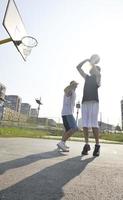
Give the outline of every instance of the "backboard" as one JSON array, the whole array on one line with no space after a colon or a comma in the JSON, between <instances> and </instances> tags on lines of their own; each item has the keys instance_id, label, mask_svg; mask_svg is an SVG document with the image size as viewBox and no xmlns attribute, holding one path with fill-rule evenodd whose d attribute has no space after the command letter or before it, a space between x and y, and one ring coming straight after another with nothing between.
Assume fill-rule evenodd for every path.
<instances>
[{"instance_id":1,"label":"backboard","mask_svg":"<svg viewBox=\"0 0 123 200\"><path fill-rule=\"evenodd\" d=\"M23 22L20 14L16 4L14 0L8 0L8 2L5 13L3 21L3 25L13 42L17 49L20 53L24 60L26 61L27 56L31 53L31 48L26 47L28 46L23 45L23 43L19 43L16 41L21 41L23 37L27 36L28 35L24 26L24 24Z\"/></svg>"}]
</instances>

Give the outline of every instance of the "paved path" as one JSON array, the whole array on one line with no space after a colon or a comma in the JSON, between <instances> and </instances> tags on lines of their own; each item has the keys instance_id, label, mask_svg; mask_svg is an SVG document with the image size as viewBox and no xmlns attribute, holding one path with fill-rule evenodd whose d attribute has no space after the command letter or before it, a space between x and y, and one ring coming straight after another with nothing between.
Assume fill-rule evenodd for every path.
<instances>
[{"instance_id":1,"label":"paved path","mask_svg":"<svg viewBox=\"0 0 123 200\"><path fill-rule=\"evenodd\" d=\"M14 138L0 138L0 200L123 200L123 146L115 144L101 144L101 157L95 158L92 156L94 144L91 144L92 149L89 155L81 158L80 154L82 147L84 144L80 142L68 142L70 149L70 153L61 153L56 150L56 145L58 141L54 140L38 139Z\"/></svg>"}]
</instances>

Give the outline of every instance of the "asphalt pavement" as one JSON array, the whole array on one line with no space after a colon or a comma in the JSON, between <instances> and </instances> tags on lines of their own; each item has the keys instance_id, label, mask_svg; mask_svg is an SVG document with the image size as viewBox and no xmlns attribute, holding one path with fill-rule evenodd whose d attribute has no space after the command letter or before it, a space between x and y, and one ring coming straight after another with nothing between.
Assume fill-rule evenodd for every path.
<instances>
[{"instance_id":1,"label":"asphalt pavement","mask_svg":"<svg viewBox=\"0 0 123 200\"><path fill-rule=\"evenodd\" d=\"M0 200L123 200L123 145L119 144L101 144L101 153L99 157L93 157L94 143L91 143L91 150L89 155L81 157L81 151L84 144L83 142L79 142L69 141L68 144L70 147L70 153L65 153L61 152L56 148L57 140L38 139L18 138L0 138Z\"/></svg>"}]
</instances>

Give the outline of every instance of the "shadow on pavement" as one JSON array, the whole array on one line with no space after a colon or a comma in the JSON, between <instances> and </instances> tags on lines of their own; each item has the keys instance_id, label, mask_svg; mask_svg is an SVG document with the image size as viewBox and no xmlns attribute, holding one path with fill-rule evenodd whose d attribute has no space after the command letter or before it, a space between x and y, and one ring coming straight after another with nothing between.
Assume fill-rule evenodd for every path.
<instances>
[{"instance_id":1,"label":"shadow on pavement","mask_svg":"<svg viewBox=\"0 0 123 200\"><path fill-rule=\"evenodd\" d=\"M6 171L10 169L12 169L28 165L42 159L47 159L56 157L65 156L67 155L65 153L64 155L61 151L60 153L56 148L55 150L47 152L40 153L36 154L34 154L21 158L20 158L13 160L2 163L0 163L0 174L2 174Z\"/></svg>"},{"instance_id":2,"label":"shadow on pavement","mask_svg":"<svg viewBox=\"0 0 123 200\"><path fill-rule=\"evenodd\" d=\"M8 188L0 192L0 200L59 200L64 196L63 187L70 181L77 176L85 169L88 164L94 160L94 157L88 158L83 161L80 161L82 157L78 156L77 156L58 163L46 168L39 172L27 178Z\"/></svg>"}]
</instances>

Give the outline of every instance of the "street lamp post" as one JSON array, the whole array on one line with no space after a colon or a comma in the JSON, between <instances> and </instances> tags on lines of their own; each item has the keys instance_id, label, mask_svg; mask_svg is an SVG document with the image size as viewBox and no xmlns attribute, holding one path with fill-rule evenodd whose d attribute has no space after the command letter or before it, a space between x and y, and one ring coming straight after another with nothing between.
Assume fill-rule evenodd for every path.
<instances>
[{"instance_id":1,"label":"street lamp post","mask_svg":"<svg viewBox=\"0 0 123 200\"><path fill-rule=\"evenodd\" d=\"M38 112L37 119L39 117L40 107L40 106L44 104L41 103L41 96L40 99L35 99L35 100L38 105L38 109L37 107Z\"/></svg>"},{"instance_id":2,"label":"street lamp post","mask_svg":"<svg viewBox=\"0 0 123 200\"><path fill-rule=\"evenodd\" d=\"M78 101L76 105L77 112L76 117L76 122L78 125L78 118L80 106L80 101Z\"/></svg>"}]
</instances>

